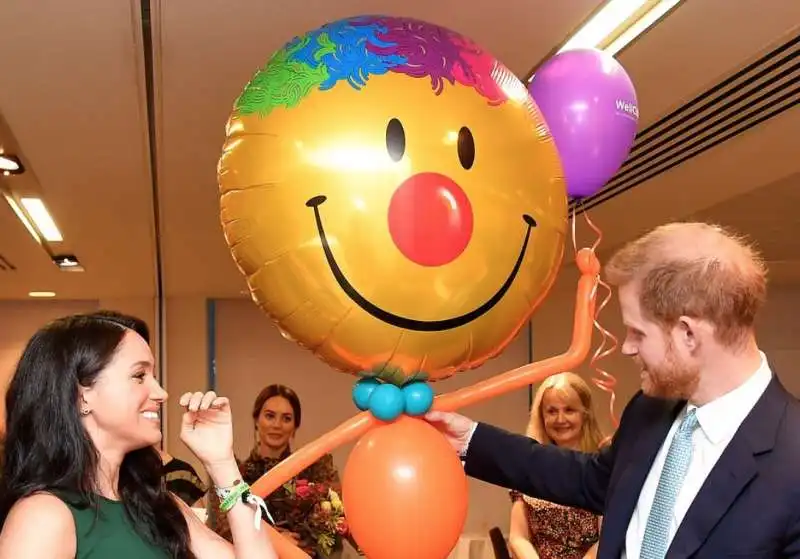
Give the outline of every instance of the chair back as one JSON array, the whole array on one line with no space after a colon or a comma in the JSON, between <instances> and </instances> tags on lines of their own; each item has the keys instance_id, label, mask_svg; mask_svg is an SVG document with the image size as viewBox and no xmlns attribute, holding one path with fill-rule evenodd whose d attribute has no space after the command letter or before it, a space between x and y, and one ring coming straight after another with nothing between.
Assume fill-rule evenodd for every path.
<instances>
[{"instance_id":1,"label":"chair back","mask_svg":"<svg viewBox=\"0 0 800 559\"><path fill-rule=\"evenodd\" d=\"M509 550L506 540L500 528L498 527L494 527L489 530L489 534L495 558L498 559L512 559Z\"/></svg>"}]
</instances>

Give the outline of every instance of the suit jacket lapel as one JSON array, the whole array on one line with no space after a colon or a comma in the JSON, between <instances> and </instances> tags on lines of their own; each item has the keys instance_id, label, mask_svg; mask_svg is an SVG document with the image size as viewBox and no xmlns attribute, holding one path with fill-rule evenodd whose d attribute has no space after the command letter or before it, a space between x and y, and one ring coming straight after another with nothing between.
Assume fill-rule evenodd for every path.
<instances>
[{"instance_id":1,"label":"suit jacket lapel","mask_svg":"<svg viewBox=\"0 0 800 559\"><path fill-rule=\"evenodd\" d=\"M637 439L633 442L634 448L626 459L627 464L622 465L623 470L608 501L603 519L602 537L598 557L619 558L622 552L628 527L642 488L652 465L678 413L684 407L685 401L663 407L659 417L653 419L645 430L634 433Z\"/></svg>"},{"instance_id":2,"label":"suit jacket lapel","mask_svg":"<svg viewBox=\"0 0 800 559\"><path fill-rule=\"evenodd\" d=\"M683 559L691 556L705 541L713 529L732 505L738 496L758 473L755 456L769 451L774 447L778 426L784 413L787 401L786 393L775 376L769 386L745 420L712 470L681 523L669 550L668 557L678 559Z\"/></svg>"}]
</instances>

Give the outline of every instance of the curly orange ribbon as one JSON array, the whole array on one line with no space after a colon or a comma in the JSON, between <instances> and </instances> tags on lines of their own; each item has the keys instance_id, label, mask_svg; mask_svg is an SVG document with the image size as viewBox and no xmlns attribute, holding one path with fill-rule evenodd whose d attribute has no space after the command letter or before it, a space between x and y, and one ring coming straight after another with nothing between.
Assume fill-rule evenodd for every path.
<instances>
[{"instance_id":1,"label":"curly orange ribbon","mask_svg":"<svg viewBox=\"0 0 800 559\"><path fill-rule=\"evenodd\" d=\"M610 373L598 366L598 362L613 353L619 345L618 340L612 333L600 324L599 317L600 313L612 298L612 289L600 277L596 287L606 289L606 295L596 306L593 324L595 328L601 335L601 341L590 361L590 364L598 375L591 380L597 387L609 394L609 408L611 420L615 429L619 426L619 421L615 411L616 394L615 389L618 380ZM597 237L590 250L594 252L601 243L603 236L601 229L592 222L587 211L583 210L583 215L588 226L596 233ZM572 223L572 235L573 247L577 252L576 227L576 212L573 208Z\"/></svg>"}]
</instances>

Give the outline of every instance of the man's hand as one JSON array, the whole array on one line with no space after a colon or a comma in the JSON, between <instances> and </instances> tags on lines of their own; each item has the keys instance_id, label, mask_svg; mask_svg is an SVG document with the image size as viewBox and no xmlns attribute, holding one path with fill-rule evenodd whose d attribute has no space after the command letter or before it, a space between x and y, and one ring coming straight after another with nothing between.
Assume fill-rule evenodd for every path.
<instances>
[{"instance_id":1,"label":"man's hand","mask_svg":"<svg viewBox=\"0 0 800 559\"><path fill-rule=\"evenodd\" d=\"M431 411L426 414L425 418L429 423L442 432L450 444L459 455L463 455L468 445L477 423L467 417L451 412Z\"/></svg>"}]
</instances>

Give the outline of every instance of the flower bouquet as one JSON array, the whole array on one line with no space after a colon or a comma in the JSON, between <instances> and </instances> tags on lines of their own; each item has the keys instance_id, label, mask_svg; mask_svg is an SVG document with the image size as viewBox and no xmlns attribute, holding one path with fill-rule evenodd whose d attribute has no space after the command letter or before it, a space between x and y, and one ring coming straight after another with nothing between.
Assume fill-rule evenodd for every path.
<instances>
[{"instance_id":1,"label":"flower bouquet","mask_svg":"<svg viewBox=\"0 0 800 559\"><path fill-rule=\"evenodd\" d=\"M289 501L287 524L292 526L293 531L298 532L302 538L300 545L307 551L314 551L318 554L328 558L335 549L341 548L342 539L350 536L344 513L343 503L339 495L329 484L298 479L284 485Z\"/></svg>"}]
</instances>

